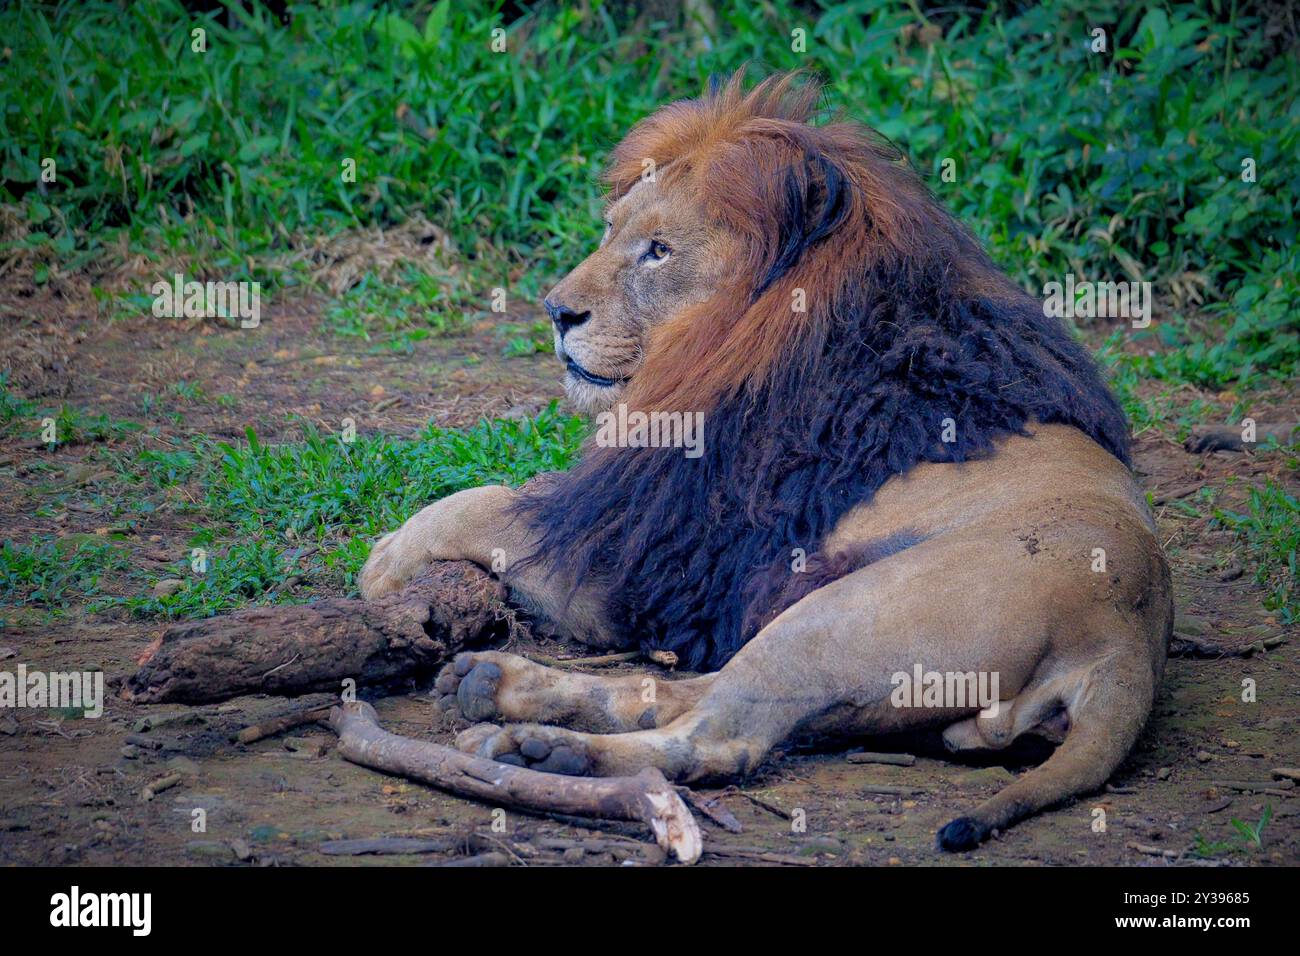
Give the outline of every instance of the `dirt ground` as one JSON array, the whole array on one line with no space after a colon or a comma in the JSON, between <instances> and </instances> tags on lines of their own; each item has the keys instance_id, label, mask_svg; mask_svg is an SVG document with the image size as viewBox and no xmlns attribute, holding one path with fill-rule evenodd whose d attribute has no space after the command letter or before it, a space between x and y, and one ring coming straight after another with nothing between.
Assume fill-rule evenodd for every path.
<instances>
[{"instance_id":1,"label":"dirt ground","mask_svg":"<svg viewBox=\"0 0 1300 956\"><path fill-rule=\"evenodd\" d=\"M1233 651L1269 639L1265 650L1173 657L1147 731L1105 791L1028 820L967 856L942 855L933 848L935 830L1002 787L1042 753L1018 752L985 764L947 759L935 737L814 747L796 740L739 787L713 792L741 825L735 834L703 819L706 865L979 865L1002 864L1270 865L1300 863L1300 803L1282 781L1269 793L1223 787L1222 781L1271 781L1273 768L1300 766L1300 652L1290 632L1263 610L1251 558L1233 537L1178 508L1177 502L1205 484L1220 488L1229 507L1267 477L1291 483L1280 452L1189 454L1170 438L1149 431L1136 443L1136 468L1156 500L1158 524L1173 565L1181 634ZM330 732L313 726L246 746L230 742L235 730L296 705L263 695L204 707L130 705L114 690L164 624L75 608L53 620L37 608L1 608L0 669L104 670L108 687L104 716L72 720L53 711L0 711L0 861L9 864L421 865L496 847L517 865L610 864L654 858L645 834L633 825L580 824L511 812L495 831L492 808L348 764L333 753ZM264 439L294 437L293 413L333 431L349 416L361 431L414 432L425 424L466 425L485 415L530 414L561 393L553 357L505 358L500 323L482 321L462 334L415 343L410 353L378 353L319 329L319 303L309 300L269 308L255 331L165 320L113 321L97 316L93 301L45 296L24 302L21 318L4 322L5 354L14 389L27 396L159 426L162 434L240 437L250 423ZM52 453L36 443L34 429L0 447L0 523L3 539L104 534L114 478L95 457L96 445L62 446ZM168 561L184 554L191 524L161 507L126 529L134 561ZM375 701L384 726L397 733L447 742L452 735L428 697L415 693ZM381 836L434 837L440 852L361 856L333 853L330 841ZM234 398L142 413L139 395L162 392L177 381L198 382L207 394ZM1283 391L1251 398L1261 421L1300 419L1295 397ZM912 767L849 762L845 751L890 748L917 755ZM1273 812L1258 848L1231 821L1256 825L1268 806ZM147 800L142 794L147 784L175 774L180 781ZM1247 677L1257 688L1254 702L1242 701ZM582 649L548 646L546 653L580 654ZM901 795L872 792L881 785L909 790Z\"/></svg>"}]
</instances>

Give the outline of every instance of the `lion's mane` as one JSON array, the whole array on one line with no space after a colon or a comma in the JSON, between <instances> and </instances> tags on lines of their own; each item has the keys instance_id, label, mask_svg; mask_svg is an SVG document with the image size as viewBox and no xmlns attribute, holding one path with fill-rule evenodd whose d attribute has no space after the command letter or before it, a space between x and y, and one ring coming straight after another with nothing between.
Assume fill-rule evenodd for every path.
<instances>
[{"instance_id":1,"label":"lion's mane","mask_svg":"<svg viewBox=\"0 0 1300 956\"><path fill-rule=\"evenodd\" d=\"M882 483L921 462L956 462L988 455L1000 437L1023 433L1030 420L1074 425L1127 464L1127 423L1087 352L1035 301L996 269L973 237L943 209L893 148L863 126L845 122L810 125L819 91L789 76L772 78L745 93L740 75L701 98L669 104L636 126L614 152L605 178L615 199L633 186L651 158L662 187L687 190L746 240L750 253L733 284L654 328L643 363L624 396L629 408L705 412L704 454L689 460L680 449L587 447L577 466L521 498L520 513L540 533L538 558L581 579L597 576L613 596L612 614L644 648L674 650L689 669L719 669L770 618L809 589L790 569L795 548L811 554L814 585L915 543L904 536L854 555L817 555L819 544L848 510L870 500ZM955 421L955 442L942 441L945 418Z\"/></svg>"}]
</instances>

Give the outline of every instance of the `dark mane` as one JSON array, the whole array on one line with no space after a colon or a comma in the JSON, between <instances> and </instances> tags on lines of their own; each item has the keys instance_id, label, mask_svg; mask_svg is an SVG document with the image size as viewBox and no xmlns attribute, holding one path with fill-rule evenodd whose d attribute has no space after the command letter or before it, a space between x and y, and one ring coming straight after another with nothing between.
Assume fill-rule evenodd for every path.
<instances>
[{"instance_id":1,"label":"dark mane","mask_svg":"<svg viewBox=\"0 0 1300 956\"><path fill-rule=\"evenodd\" d=\"M851 124L806 125L813 98L786 78L744 94L737 81L701 100L675 103L636 128L615 154L609 180L617 194L623 165L648 155L670 171L675 188L698 188L702 204L721 191L733 204L716 215L749 215L734 228L753 239L749 280L658 329L625 399L630 408L705 411L704 455L690 460L677 448L587 448L578 466L521 499L520 512L540 533L539 557L580 577L599 576L614 596L611 616L648 649L671 649L691 669L718 669L769 619L808 589L790 582L793 548L812 556L818 584L909 543L889 543L877 555L818 555L821 542L847 510L869 500L885 481L921 462L959 461L988 455L999 438L1021 433L1032 420L1073 424L1127 464L1127 423L1084 348L1034 300L998 272L972 237L933 200L918 179L865 129ZM795 289L806 293L807 313L791 311ZM943 442L945 418L955 422L955 441Z\"/></svg>"}]
</instances>

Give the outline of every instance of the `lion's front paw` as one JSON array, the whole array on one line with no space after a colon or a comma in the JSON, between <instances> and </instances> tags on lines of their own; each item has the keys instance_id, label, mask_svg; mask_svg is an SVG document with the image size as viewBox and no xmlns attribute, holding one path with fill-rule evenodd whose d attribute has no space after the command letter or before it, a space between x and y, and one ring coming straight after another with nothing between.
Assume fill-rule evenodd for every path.
<instances>
[{"instance_id":1,"label":"lion's front paw","mask_svg":"<svg viewBox=\"0 0 1300 956\"><path fill-rule=\"evenodd\" d=\"M400 529L379 539L373 546L369 556L358 577L359 592L364 600L371 601L400 590L410 582L422 565L419 561L412 561L406 551L400 538Z\"/></svg>"},{"instance_id":2,"label":"lion's front paw","mask_svg":"<svg viewBox=\"0 0 1300 956\"><path fill-rule=\"evenodd\" d=\"M496 697L503 673L500 665L491 659L492 655L463 652L442 668L435 682L439 708L447 713L455 714L474 722L492 721L500 717Z\"/></svg>"}]
</instances>

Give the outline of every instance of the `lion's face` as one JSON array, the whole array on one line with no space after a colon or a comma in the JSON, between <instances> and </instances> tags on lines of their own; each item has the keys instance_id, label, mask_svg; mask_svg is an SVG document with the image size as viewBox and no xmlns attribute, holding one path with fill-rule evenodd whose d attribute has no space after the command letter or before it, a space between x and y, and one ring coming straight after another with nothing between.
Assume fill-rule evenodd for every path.
<instances>
[{"instance_id":1,"label":"lion's face","mask_svg":"<svg viewBox=\"0 0 1300 956\"><path fill-rule=\"evenodd\" d=\"M658 323L715 294L729 262L735 261L736 239L719 226L706 221L696 202L683 191L674 191L670 185L646 180L639 183L605 210L606 232L598 248L551 290L544 304L553 321L556 355L566 366L565 391L580 410L591 414L612 407L642 364L650 330Z\"/></svg>"}]
</instances>

